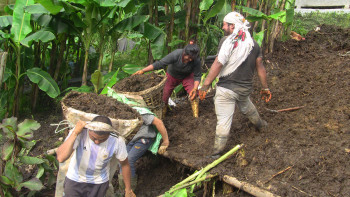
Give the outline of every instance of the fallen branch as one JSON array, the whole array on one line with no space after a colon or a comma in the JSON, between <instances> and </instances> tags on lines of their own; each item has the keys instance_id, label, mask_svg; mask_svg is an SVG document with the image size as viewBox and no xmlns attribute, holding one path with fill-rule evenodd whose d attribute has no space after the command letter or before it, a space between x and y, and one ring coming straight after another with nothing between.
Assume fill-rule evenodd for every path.
<instances>
[{"instance_id":1,"label":"fallen branch","mask_svg":"<svg viewBox=\"0 0 350 197\"><path fill-rule=\"evenodd\" d=\"M290 166L285 169L275 174L268 180L263 184L265 184L272 180L272 179L278 175L283 173L292 168L292 166Z\"/></svg>"},{"instance_id":2,"label":"fallen branch","mask_svg":"<svg viewBox=\"0 0 350 197\"><path fill-rule=\"evenodd\" d=\"M277 110L274 110L266 108L265 109L270 112L275 113L281 112L292 111L300 109L306 106L297 106L299 107L294 107Z\"/></svg>"},{"instance_id":3,"label":"fallen branch","mask_svg":"<svg viewBox=\"0 0 350 197\"><path fill-rule=\"evenodd\" d=\"M254 196L259 197L278 197L278 195L276 195L260 188L250 184L249 183L240 181L236 178L226 175L223 177L223 181L246 192Z\"/></svg>"},{"instance_id":4,"label":"fallen branch","mask_svg":"<svg viewBox=\"0 0 350 197\"><path fill-rule=\"evenodd\" d=\"M296 187L293 186L291 187L298 191L308 196L313 196L303 191Z\"/></svg>"}]
</instances>

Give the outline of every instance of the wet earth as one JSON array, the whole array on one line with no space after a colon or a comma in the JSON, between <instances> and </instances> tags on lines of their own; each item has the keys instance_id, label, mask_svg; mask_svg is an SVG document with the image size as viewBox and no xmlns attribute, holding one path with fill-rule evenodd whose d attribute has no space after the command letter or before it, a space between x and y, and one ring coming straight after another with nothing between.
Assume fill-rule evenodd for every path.
<instances>
[{"instance_id":1,"label":"wet earth","mask_svg":"<svg viewBox=\"0 0 350 197\"><path fill-rule=\"evenodd\" d=\"M259 97L260 84L256 76L251 99L256 106L262 118L268 122L268 128L262 131L258 132L236 108L226 151L238 144L244 144L243 148L237 153L211 170L211 174L217 173L221 179L224 175L232 176L280 196L348 196L350 192L350 103L350 30L329 26L321 26L320 30L309 32L303 41L291 40L275 43L275 52L264 57L268 78L269 87L272 93L272 100L266 104ZM168 190L171 186L185 178L195 170L205 166L214 160L207 157L211 152L215 134L216 118L212 96L205 100L200 102L199 113L200 118L193 118L190 104L186 101L172 108L164 119L164 122L169 134L170 144L166 158L148 153L137 163L139 183L135 193L139 196L157 196ZM41 127L35 134L35 138L42 140L34 148L34 153L53 148L57 140L62 134L54 134L54 128L49 126L50 123L56 123L62 119L61 111L57 109L45 114L34 115L35 119L41 123ZM289 108L302 107L301 109L275 113L270 111ZM250 196L240 190L225 196ZM54 188L48 188L45 196L52 196ZM216 190L217 197L222 194L222 190Z\"/></svg>"}]
</instances>

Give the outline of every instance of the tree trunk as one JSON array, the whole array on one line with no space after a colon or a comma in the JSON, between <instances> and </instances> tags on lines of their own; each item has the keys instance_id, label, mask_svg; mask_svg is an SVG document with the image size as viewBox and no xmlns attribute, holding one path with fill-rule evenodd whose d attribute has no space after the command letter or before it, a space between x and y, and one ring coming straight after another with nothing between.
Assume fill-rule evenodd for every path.
<instances>
[{"instance_id":1,"label":"tree trunk","mask_svg":"<svg viewBox=\"0 0 350 197\"><path fill-rule=\"evenodd\" d=\"M192 0L186 0L186 9L187 7L186 12L185 27L185 38L186 44L189 40L189 28L191 12L192 4Z\"/></svg>"},{"instance_id":2,"label":"tree trunk","mask_svg":"<svg viewBox=\"0 0 350 197\"><path fill-rule=\"evenodd\" d=\"M60 45L60 49L58 58L56 67L54 75L54 79L57 83L57 81L59 74L62 63L64 59L64 54L66 47L67 36L68 35L64 34L61 41Z\"/></svg>"},{"instance_id":3,"label":"tree trunk","mask_svg":"<svg viewBox=\"0 0 350 197\"><path fill-rule=\"evenodd\" d=\"M50 43L52 43L52 46L50 54L50 60L49 71L48 69L49 74L53 77L55 69L56 57L57 45L55 41L54 40Z\"/></svg>"},{"instance_id":4,"label":"tree trunk","mask_svg":"<svg viewBox=\"0 0 350 197\"><path fill-rule=\"evenodd\" d=\"M148 48L148 64L149 64L153 63L154 59L153 58L151 46L151 42L149 39ZM151 2L149 6L149 14L150 16L149 21L152 25L153 23L153 14L154 0L151 0Z\"/></svg>"},{"instance_id":5,"label":"tree trunk","mask_svg":"<svg viewBox=\"0 0 350 197\"><path fill-rule=\"evenodd\" d=\"M88 67L88 60L89 50L87 49L85 49L85 55L84 66L82 78L82 86L83 86L87 85L87 81Z\"/></svg>"}]
</instances>

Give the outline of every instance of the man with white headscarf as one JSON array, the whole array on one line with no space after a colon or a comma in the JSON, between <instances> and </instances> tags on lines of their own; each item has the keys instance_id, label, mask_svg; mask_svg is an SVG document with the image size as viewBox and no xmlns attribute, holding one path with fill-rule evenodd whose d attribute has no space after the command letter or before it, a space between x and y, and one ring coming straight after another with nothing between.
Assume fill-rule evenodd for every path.
<instances>
[{"instance_id":1,"label":"man with white headscarf","mask_svg":"<svg viewBox=\"0 0 350 197\"><path fill-rule=\"evenodd\" d=\"M105 116L97 116L90 122L86 122L79 120L74 128L70 132L65 141L57 150L57 160L61 163L67 160L72 155L69 165L68 171L65 178L64 185L64 197L75 197L79 196L84 197L88 197L105 196L109 186L110 168L110 164L113 157L119 160L123 173L125 188L125 197L136 197L131 188L131 172L125 143L123 139L110 133L116 132L112 126L111 120Z\"/></svg>"},{"instance_id":2,"label":"man with white headscarf","mask_svg":"<svg viewBox=\"0 0 350 197\"><path fill-rule=\"evenodd\" d=\"M215 110L217 117L217 122L214 149L211 157L218 157L224 149L227 143L236 103L240 110L255 126L259 130L267 126L267 122L261 119L257 110L249 97L253 89L253 77L256 69L262 86L261 94L264 101L268 102L271 98L271 94L268 88L266 77L266 71L262 61L262 55L260 47L252 38L248 30L250 26L248 21L239 13L235 12L231 12L224 17L222 30L224 30L225 36L220 43L218 55L211 67L208 75L202 87L199 91L199 97L203 100L210 85L218 75L220 81L217 83L216 94L214 98L215 106Z\"/></svg>"}]
</instances>

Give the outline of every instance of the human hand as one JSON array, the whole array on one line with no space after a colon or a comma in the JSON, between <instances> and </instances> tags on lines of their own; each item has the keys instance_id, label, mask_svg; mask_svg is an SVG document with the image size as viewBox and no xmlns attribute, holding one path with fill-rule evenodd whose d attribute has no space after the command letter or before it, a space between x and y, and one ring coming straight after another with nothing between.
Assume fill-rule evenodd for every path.
<instances>
[{"instance_id":1,"label":"human hand","mask_svg":"<svg viewBox=\"0 0 350 197\"><path fill-rule=\"evenodd\" d=\"M132 190L130 189L129 191L125 191L125 197L136 197L136 196Z\"/></svg>"},{"instance_id":2,"label":"human hand","mask_svg":"<svg viewBox=\"0 0 350 197\"><path fill-rule=\"evenodd\" d=\"M139 70L132 74L131 76L144 74L144 72L141 68L141 70Z\"/></svg>"},{"instance_id":3,"label":"human hand","mask_svg":"<svg viewBox=\"0 0 350 197\"><path fill-rule=\"evenodd\" d=\"M197 94L197 89L194 88L190 91L189 96L191 101L194 100Z\"/></svg>"},{"instance_id":4,"label":"human hand","mask_svg":"<svg viewBox=\"0 0 350 197\"><path fill-rule=\"evenodd\" d=\"M80 134L87 123L81 120L79 120L76 125L73 131L73 132L76 136Z\"/></svg>"},{"instance_id":5,"label":"human hand","mask_svg":"<svg viewBox=\"0 0 350 197\"><path fill-rule=\"evenodd\" d=\"M269 102L272 96L272 95L269 89L267 88L264 89L263 88L260 92L262 100L265 100L265 102Z\"/></svg>"},{"instance_id":6,"label":"human hand","mask_svg":"<svg viewBox=\"0 0 350 197\"><path fill-rule=\"evenodd\" d=\"M199 96L200 100L204 100L206 96L207 92L209 88L209 86L207 86L203 85L199 90Z\"/></svg>"},{"instance_id":7,"label":"human hand","mask_svg":"<svg viewBox=\"0 0 350 197\"><path fill-rule=\"evenodd\" d=\"M165 153L167 148L168 148L169 144L169 142L163 142L159 148L158 153L159 154L164 154Z\"/></svg>"}]
</instances>

